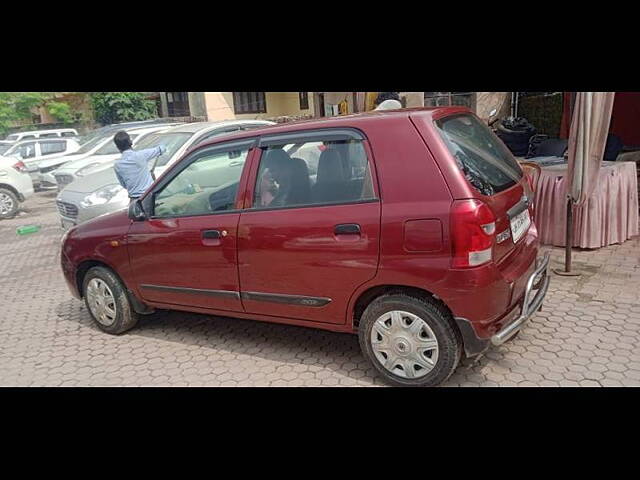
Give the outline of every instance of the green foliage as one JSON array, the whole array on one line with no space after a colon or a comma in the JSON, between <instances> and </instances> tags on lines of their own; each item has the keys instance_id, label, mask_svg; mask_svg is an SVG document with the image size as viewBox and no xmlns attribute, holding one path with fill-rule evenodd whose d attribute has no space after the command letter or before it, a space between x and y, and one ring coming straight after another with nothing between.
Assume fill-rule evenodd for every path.
<instances>
[{"instance_id":1,"label":"green foliage","mask_svg":"<svg viewBox=\"0 0 640 480\"><path fill-rule=\"evenodd\" d=\"M140 92L93 92L91 96L92 105L94 110L95 118L98 122L104 124L151 119L157 116L157 109L154 101L146 99L144 94Z\"/></svg>"},{"instance_id":2,"label":"green foliage","mask_svg":"<svg viewBox=\"0 0 640 480\"><path fill-rule=\"evenodd\" d=\"M0 92L0 134L5 135L8 129L16 122L31 118L32 113L31 110L36 107L42 106L45 102L53 97L53 92Z\"/></svg>"},{"instance_id":3,"label":"green foliage","mask_svg":"<svg viewBox=\"0 0 640 480\"><path fill-rule=\"evenodd\" d=\"M57 120L64 123L70 124L77 120L77 115L73 113L71 107L67 103L54 101L49 101L46 106L49 113Z\"/></svg>"}]
</instances>

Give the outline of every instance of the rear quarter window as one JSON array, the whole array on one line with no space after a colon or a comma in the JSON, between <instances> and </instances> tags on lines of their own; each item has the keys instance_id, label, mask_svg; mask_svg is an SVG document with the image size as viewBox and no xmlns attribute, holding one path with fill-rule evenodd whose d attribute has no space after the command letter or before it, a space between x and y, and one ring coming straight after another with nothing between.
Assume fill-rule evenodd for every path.
<instances>
[{"instance_id":1,"label":"rear quarter window","mask_svg":"<svg viewBox=\"0 0 640 480\"><path fill-rule=\"evenodd\" d=\"M443 118L435 121L435 126L453 157L469 183L483 195L490 196L505 190L516 184L522 177L522 170L515 159L499 138L492 133L490 129L474 116L466 114L460 114Z\"/></svg>"}]
</instances>

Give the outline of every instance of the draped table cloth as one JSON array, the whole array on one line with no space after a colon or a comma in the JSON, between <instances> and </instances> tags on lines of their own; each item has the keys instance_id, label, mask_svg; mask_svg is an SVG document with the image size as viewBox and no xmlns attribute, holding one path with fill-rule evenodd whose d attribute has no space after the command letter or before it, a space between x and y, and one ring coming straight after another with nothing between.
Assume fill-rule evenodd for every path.
<instances>
[{"instance_id":1,"label":"draped table cloth","mask_svg":"<svg viewBox=\"0 0 640 480\"><path fill-rule=\"evenodd\" d=\"M638 234L638 184L635 162L602 162L595 188L584 204L574 209L574 247L594 249L622 242ZM567 189L567 164L543 166L541 174L537 182L535 197L535 222L539 232L541 243L556 246L565 246Z\"/></svg>"}]
</instances>

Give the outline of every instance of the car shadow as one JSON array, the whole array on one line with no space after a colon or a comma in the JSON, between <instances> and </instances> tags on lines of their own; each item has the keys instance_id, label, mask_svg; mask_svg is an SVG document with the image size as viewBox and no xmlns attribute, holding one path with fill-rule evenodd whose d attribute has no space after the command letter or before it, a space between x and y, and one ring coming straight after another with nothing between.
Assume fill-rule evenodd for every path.
<instances>
[{"instance_id":1,"label":"car shadow","mask_svg":"<svg viewBox=\"0 0 640 480\"><path fill-rule=\"evenodd\" d=\"M329 369L334 372L338 381L342 378L355 379L358 385L386 385L381 377L360 351L357 335L332 332L305 327L279 324L194 313L162 310L150 315L142 316L135 328L123 335L151 339L183 345L200 347L202 355L220 355L228 359L227 353L276 362L280 365L312 365L316 371ZM450 387L465 385L471 386L488 384L484 373L485 367L492 364L508 369L513 367L512 362L503 358L501 349L494 349L478 359L463 358L455 373L441 386ZM58 304L56 311L57 316L73 321L78 329L90 329L102 335L106 335L94 324L83 302L73 299Z\"/></svg>"},{"instance_id":2,"label":"car shadow","mask_svg":"<svg viewBox=\"0 0 640 480\"><path fill-rule=\"evenodd\" d=\"M150 315L142 316L136 327L123 335L200 347L201 354L220 355L234 354L276 362L280 365L307 365L318 371L327 369L334 372L338 381L345 376L356 381L347 383L355 385L385 385L382 379L361 353L357 335L338 333L303 327L177 311L162 310ZM102 333L94 323L84 303L73 298L57 305L56 313L59 317L70 320L80 329L86 328Z\"/></svg>"}]
</instances>

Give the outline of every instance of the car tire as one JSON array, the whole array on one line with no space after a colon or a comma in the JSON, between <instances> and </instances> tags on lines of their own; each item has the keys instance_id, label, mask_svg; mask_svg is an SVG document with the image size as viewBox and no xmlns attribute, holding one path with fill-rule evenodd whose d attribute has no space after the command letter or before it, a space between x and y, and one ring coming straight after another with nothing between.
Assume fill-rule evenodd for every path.
<instances>
[{"instance_id":1,"label":"car tire","mask_svg":"<svg viewBox=\"0 0 640 480\"><path fill-rule=\"evenodd\" d=\"M104 267L93 267L86 274L83 281L83 294L87 308L94 322L101 330L110 334L118 335L134 327L138 322L139 316L134 310L124 286L120 279L109 269Z\"/></svg>"},{"instance_id":2,"label":"car tire","mask_svg":"<svg viewBox=\"0 0 640 480\"><path fill-rule=\"evenodd\" d=\"M16 194L12 191L8 189L4 188L0 188L0 219L6 219L13 218L18 211L20 202Z\"/></svg>"},{"instance_id":3,"label":"car tire","mask_svg":"<svg viewBox=\"0 0 640 480\"><path fill-rule=\"evenodd\" d=\"M462 356L462 340L450 314L445 306L433 299L409 295L402 293L390 293L377 298L368 305L361 318L359 326L359 343L363 352L387 383L403 386L438 386L453 374Z\"/></svg>"}]
</instances>

